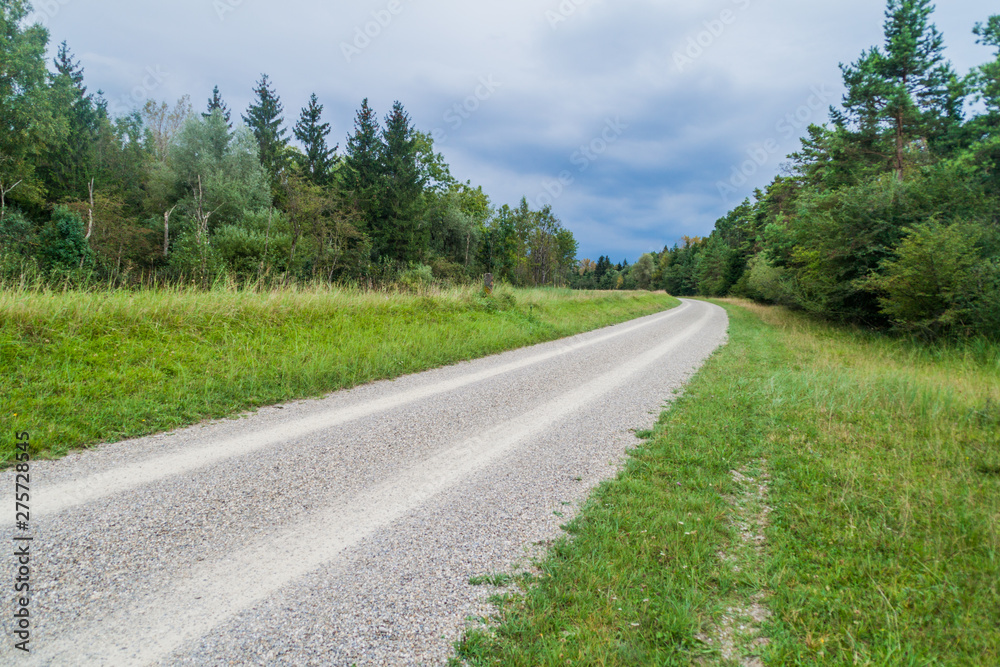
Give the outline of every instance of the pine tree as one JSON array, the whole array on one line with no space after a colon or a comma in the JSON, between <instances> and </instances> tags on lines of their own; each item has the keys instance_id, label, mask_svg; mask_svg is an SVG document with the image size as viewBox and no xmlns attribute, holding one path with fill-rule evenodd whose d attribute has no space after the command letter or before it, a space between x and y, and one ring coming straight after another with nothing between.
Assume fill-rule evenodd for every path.
<instances>
[{"instance_id":1,"label":"pine tree","mask_svg":"<svg viewBox=\"0 0 1000 667\"><path fill-rule=\"evenodd\" d=\"M218 85L214 86L212 98L209 99L206 112L201 115L205 118L209 118L214 111L218 110L227 124L228 128L232 131L231 112L226 102L222 99Z\"/></svg>"},{"instance_id":2,"label":"pine tree","mask_svg":"<svg viewBox=\"0 0 1000 667\"><path fill-rule=\"evenodd\" d=\"M257 97L248 109L243 119L258 141L260 159L273 184L277 185L279 175L285 166L286 152L288 142L287 131L284 127L283 107L278 96L272 87L267 75L263 74L254 91Z\"/></svg>"},{"instance_id":3,"label":"pine tree","mask_svg":"<svg viewBox=\"0 0 1000 667\"><path fill-rule=\"evenodd\" d=\"M901 181L904 175L906 151L914 140L934 141L947 135L952 127L961 122L961 100L964 94L952 67L944 60L942 35L929 20L934 8L930 0L888 0L884 27L885 49L875 47L864 53L857 63L841 67L848 92L843 101L846 114L834 113L834 124L845 128L848 120L852 122L859 140L882 152Z\"/></svg>"},{"instance_id":4,"label":"pine tree","mask_svg":"<svg viewBox=\"0 0 1000 667\"><path fill-rule=\"evenodd\" d=\"M995 130L1000 123L1000 15L993 15L985 24L977 23L973 32L977 37L977 43L994 48L993 60L977 68L973 75L973 81L976 87L976 93L985 102L987 109L987 118Z\"/></svg>"},{"instance_id":5,"label":"pine tree","mask_svg":"<svg viewBox=\"0 0 1000 667\"><path fill-rule=\"evenodd\" d=\"M978 100L984 103L987 112L967 123L967 127L973 139L978 141L975 151L977 161L982 164L992 192L1000 195L1000 15L994 15L984 24L978 23L974 30L978 43L994 49L992 60L975 69L970 77L970 83Z\"/></svg>"},{"instance_id":6,"label":"pine tree","mask_svg":"<svg viewBox=\"0 0 1000 667\"><path fill-rule=\"evenodd\" d=\"M332 168L336 162L336 151L338 147L329 148L327 140L331 130L329 123L321 123L323 107L318 101L317 95L312 93L308 106L302 109L300 118L294 129L294 136L304 145L305 153L300 159L300 167L314 184L322 186L329 182L330 174Z\"/></svg>"}]
</instances>

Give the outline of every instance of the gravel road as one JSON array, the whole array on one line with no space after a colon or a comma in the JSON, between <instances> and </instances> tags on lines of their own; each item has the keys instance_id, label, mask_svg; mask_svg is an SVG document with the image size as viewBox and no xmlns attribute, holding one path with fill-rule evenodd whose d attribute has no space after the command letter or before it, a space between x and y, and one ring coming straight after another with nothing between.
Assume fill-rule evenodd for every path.
<instances>
[{"instance_id":1,"label":"gravel road","mask_svg":"<svg viewBox=\"0 0 1000 667\"><path fill-rule=\"evenodd\" d=\"M436 665L446 663L453 642L472 618L488 614L489 587L468 585L469 577L523 567L573 514L597 483L614 475L635 438L631 430L649 428L671 396L724 340L728 321L722 308L687 300L674 310L571 338L241 416L73 454L57 462L32 462L31 654L14 649L12 614L5 613L0 665L52 665ZM10 555L3 561L10 600L16 565ZM14 471L2 473L4 494L13 494ZM8 546L15 531L4 528Z\"/></svg>"}]
</instances>

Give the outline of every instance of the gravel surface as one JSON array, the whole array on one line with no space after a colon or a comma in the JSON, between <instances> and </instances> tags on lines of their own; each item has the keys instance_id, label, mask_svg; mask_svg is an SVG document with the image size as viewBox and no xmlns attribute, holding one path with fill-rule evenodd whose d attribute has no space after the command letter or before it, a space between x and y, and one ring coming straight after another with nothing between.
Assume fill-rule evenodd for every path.
<instances>
[{"instance_id":1,"label":"gravel surface","mask_svg":"<svg viewBox=\"0 0 1000 667\"><path fill-rule=\"evenodd\" d=\"M489 586L469 586L469 577L520 568L556 535L597 483L614 475L634 437L632 430L649 428L671 395L725 339L727 320L722 308L686 300L680 308L600 331L432 371L173 432L78 452L59 461L32 463L32 631L30 656L15 650L8 617L0 664L329 665L434 665L446 663L453 643L471 620L488 614ZM3 488L14 488L13 471L6 471ZM13 580L15 563L9 557L3 562Z\"/></svg>"}]
</instances>

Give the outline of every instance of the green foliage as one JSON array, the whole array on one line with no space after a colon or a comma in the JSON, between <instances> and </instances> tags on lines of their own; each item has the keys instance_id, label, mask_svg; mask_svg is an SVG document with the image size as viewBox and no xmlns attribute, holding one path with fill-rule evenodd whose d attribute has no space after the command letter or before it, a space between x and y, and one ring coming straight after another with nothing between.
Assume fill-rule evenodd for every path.
<instances>
[{"instance_id":1,"label":"green foliage","mask_svg":"<svg viewBox=\"0 0 1000 667\"><path fill-rule=\"evenodd\" d=\"M219 254L218 249L211 239L193 229L188 229L178 235L171 245L168 264L173 276L191 284L209 285L212 277L220 274L224 268L223 258Z\"/></svg>"},{"instance_id":2,"label":"green foliage","mask_svg":"<svg viewBox=\"0 0 1000 667\"><path fill-rule=\"evenodd\" d=\"M102 119L101 111L83 83L84 71L64 40L60 46L54 62L56 70L49 93L56 122L66 132L59 140L50 143L39 170L46 182L49 197L57 201L86 198L91 179L96 176L98 167L97 140Z\"/></svg>"},{"instance_id":3,"label":"green foliage","mask_svg":"<svg viewBox=\"0 0 1000 667\"><path fill-rule=\"evenodd\" d=\"M996 267L1000 259L996 228L1000 221L1000 114L996 95L1000 64L1000 16L975 27L981 43L996 48L995 61L979 67L966 79L959 78L945 59L942 36L931 21L933 7L928 0L888 0L884 45L865 51L857 62L842 68L846 90L842 109L832 109L829 126L811 126L799 152L791 154L791 170L720 219L708 239L689 239L659 254L653 284L677 295L741 295L802 309L824 318L935 336L1000 335L997 319ZM986 112L965 120L964 102L977 98L985 101Z\"/></svg>"},{"instance_id":4,"label":"green foliage","mask_svg":"<svg viewBox=\"0 0 1000 667\"><path fill-rule=\"evenodd\" d=\"M337 146L330 148L327 141L330 131L330 124L322 122L323 105L319 103L317 96L314 92L310 98L308 106L302 109L300 117L294 129L294 135L303 145L306 152L298 157L298 165L301 171L316 185L324 185L328 183L331 176L331 171L336 162L336 154Z\"/></svg>"},{"instance_id":5,"label":"green foliage","mask_svg":"<svg viewBox=\"0 0 1000 667\"><path fill-rule=\"evenodd\" d=\"M907 148L917 139L930 143L932 148L947 140L961 119L964 92L951 66L944 61L942 35L930 21L933 8L929 0L889 0L886 12L884 51L876 47L862 54L858 62L841 68L848 92L844 99L844 111L859 139L877 151L901 180L908 163ZM834 122L843 128L845 117L838 113L834 115Z\"/></svg>"},{"instance_id":6,"label":"green foliage","mask_svg":"<svg viewBox=\"0 0 1000 667\"><path fill-rule=\"evenodd\" d=\"M232 129L231 112L228 106L222 97L218 85L213 87L213 93L207 104L207 110L202 116L208 118L217 110L222 116L230 130Z\"/></svg>"},{"instance_id":7,"label":"green foliage","mask_svg":"<svg viewBox=\"0 0 1000 667\"><path fill-rule=\"evenodd\" d=\"M7 255L22 255L26 256L33 255L38 246L37 231L31 221L17 210L8 210L0 219L0 253Z\"/></svg>"},{"instance_id":8,"label":"green foliage","mask_svg":"<svg viewBox=\"0 0 1000 667\"><path fill-rule=\"evenodd\" d=\"M361 214L366 233L378 228L380 216L380 201L384 187L382 175L383 154L384 148L380 138L381 131L376 114L370 107L366 97L357 113L354 133L347 139L344 180L354 204Z\"/></svg>"},{"instance_id":9,"label":"green foliage","mask_svg":"<svg viewBox=\"0 0 1000 667\"><path fill-rule=\"evenodd\" d=\"M400 103L396 102L391 113L386 117L382 137L383 145L381 167L380 209L378 217L373 222L372 235L377 254L401 262L415 261L422 258L429 243L429 229L421 224L420 211L425 183L418 161L416 136L409 117Z\"/></svg>"},{"instance_id":10,"label":"green foliage","mask_svg":"<svg viewBox=\"0 0 1000 667\"><path fill-rule=\"evenodd\" d=\"M650 254L644 254L639 259L632 267L630 273L631 278L634 282L636 288L644 290L650 289L652 282L654 270L654 257Z\"/></svg>"},{"instance_id":11,"label":"green foliage","mask_svg":"<svg viewBox=\"0 0 1000 667\"><path fill-rule=\"evenodd\" d=\"M413 264L399 275L399 283L407 288L417 291L435 283L435 277L432 267L424 264Z\"/></svg>"},{"instance_id":12,"label":"green foliage","mask_svg":"<svg viewBox=\"0 0 1000 667\"><path fill-rule=\"evenodd\" d=\"M39 235L39 244L42 258L49 269L60 271L72 271L92 262L93 254L85 238L85 230L83 222L77 214L62 206L56 206L48 223L44 226Z\"/></svg>"},{"instance_id":13,"label":"green foliage","mask_svg":"<svg viewBox=\"0 0 1000 667\"><path fill-rule=\"evenodd\" d=\"M267 75L263 74L254 91L256 96L242 119L256 138L258 145L260 162L273 184L277 184L279 175L286 165L286 152L288 141L286 136L287 130L284 126L283 107L279 97L272 86Z\"/></svg>"},{"instance_id":14,"label":"green foliage","mask_svg":"<svg viewBox=\"0 0 1000 667\"><path fill-rule=\"evenodd\" d=\"M212 243L220 261L228 270L230 274L244 280L260 277L266 270L282 274L292 269L288 263L292 241L290 226L286 215L273 209L246 211L238 222L220 227L212 237Z\"/></svg>"},{"instance_id":15,"label":"green foliage","mask_svg":"<svg viewBox=\"0 0 1000 667\"><path fill-rule=\"evenodd\" d=\"M204 113L194 114L187 94L174 105L147 99L139 111L113 116L101 94L88 94L84 70L65 43L58 49L51 74L45 70L46 29L25 24L30 5L19 1L0 4L0 127L0 222L16 208L28 216L11 217L3 233L9 239L4 248L4 271L31 273L77 265L73 279L120 284L182 280L206 286L223 275L242 280L329 280L375 285L395 283L412 263L429 266L438 280L452 284L467 284L499 264L498 275L520 285L564 284L575 263L576 241L549 210L532 211L526 206L499 216L481 187L455 180L429 134L418 131L399 101L381 125L365 99L359 111L354 135L348 138L346 159L342 162L328 143L330 124L322 121L323 106L313 94L292 131L302 148L288 146L282 104L267 75L261 77L242 125L233 126L229 110L216 85ZM82 245L74 223L47 221L47 212L59 203L87 222ZM46 247L25 230L44 227Z\"/></svg>"},{"instance_id":16,"label":"green foliage","mask_svg":"<svg viewBox=\"0 0 1000 667\"><path fill-rule=\"evenodd\" d=\"M258 159L258 142L244 126L230 133L222 113L216 109L209 117L190 117L176 139L171 150L170 191L174 193L172 201L180 203L181 213L193 216L200 203L204 212L211 212L210 222L216 225L231 224L242 216L244 212L268 207L271 203L271 193L268 175Z\"/></svg>"},{"instance_id":17,"label":"green foliage","mask_svg":"<svg viewBox=\"0 0 1000 667\"><path fill-rule=\"evenodd\" d=\"M32 6L25 0L5 0L0 6L0 127L0 211L12 202L35 204L42 202L45 192L44 185L37 173L37 164L50 145L57 144L65 137L67 129L52 112L53 94L46 85L45 53L49 37L47 30L39 24L27 25L25 21Z\"/></svg>"},{"instance_id":18,"label":"green foliage","mask_svg":"<svg viewBox=\"0 0 1000 667\"><path fill-rule=\"evenodd\" d=\"M790 281L786 271L771 264L765 255L759 254L751 260L748 268L746 285L747 295L757 300L769 303L787 305L793 305L796 301L794 291L789 283Z\"/></svg>"},{"instance_id":19,"label":"green foliage","mask_svg":"<svg viewBox=\"0 0 1000 667\"><path fill-rule=\"evenodd\" d=\"M893 257L883 263L880 273L865 282L879 292L882 311L903 329L931 338L951 333L971 334L980 331L995 331L1000 325L1000 263L996 259L986 260L983 256L983 226L975 223L955 223L948 225L932 222L910 229Z\"/></svg>"},{"instance_id":20,"label":"green foliage","mask_svg":"<svg viewBox=\"0 0 1000 667\"><path fill-rule=\"evenodd\" d=\"M575 267L576 242L571 233L562 226L548 206L537 212L533 210L523 197L517 209L512 209L506 205L502 206L484 230L480 259L487 271L491 272L498 278L515 285L565 285Z\"/></svg>"}]
</instances>

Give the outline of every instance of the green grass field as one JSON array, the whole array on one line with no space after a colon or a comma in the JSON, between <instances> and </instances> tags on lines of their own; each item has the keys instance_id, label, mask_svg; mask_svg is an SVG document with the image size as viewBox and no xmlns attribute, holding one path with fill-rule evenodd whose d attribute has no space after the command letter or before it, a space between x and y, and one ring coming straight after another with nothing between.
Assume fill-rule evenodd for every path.
<instances>
[{"instance_id":1,"label":"green grass field","mask_svg":"<svg viewBox=\"0 0 1000 667\"><path fill-rule=\"evenodd\" d=\"M618 478L601 486L544 560L528 573L483 573L475 583L515 584L496 593L497 616L467 632L459 646L460 661L474 665L740 665L756 658L769 665L1000 665L1000 347L983 343L930 347L816 323L786 310L726 301L731 319L730 341L709 362L633 454Z\"/></svg>"},{"instance_id":2,"label":"green grass field","mask_svg":"<svg viewBox=\"0 0 1000 667\"><path fill-rule=\"evenodd\" d=\"M4 433L0 440L0 463L12 457L14 430L31 432L35 456L57 456L80 446L152 433L261 406L324 393L567 336L671 308L680 303L666 294L583 292L550 289L518 290L502 288L489 298L472 289L454 289L420 295L319 287L261 292L228 290L56 291L0 289L0 419Z\"/></svg>"}]
</instances>

